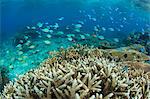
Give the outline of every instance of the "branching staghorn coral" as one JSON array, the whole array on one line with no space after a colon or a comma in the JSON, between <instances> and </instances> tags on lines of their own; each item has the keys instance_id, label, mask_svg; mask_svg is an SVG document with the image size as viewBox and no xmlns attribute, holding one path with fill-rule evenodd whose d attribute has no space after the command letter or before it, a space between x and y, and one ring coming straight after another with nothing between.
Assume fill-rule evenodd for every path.
<instances>
[{"instance_id":1,"label":"branching staghorn coral","mask_svg":"<svg viewBox=\"0 0 150 99\"><path fill-rule=\"evenodd\" d=\"M93 99L124 99L135 98L139 99L144 98L142 99L150 98L150 80L148 74L141 70L136 69L132 67L127 67L123 65L123 63L108 59L103 57L102 51L96 48L89 48L81 46L73 47L65 50L61 48L61 51L53 53L53 55L51 51L50 53L54 58L49 58L44 62L37 69L31 70L22 76L20 76L15 82L11 82L6 85L2 93L2 98L5 99L64 99L88 99L86 98Z\"/></svg>"}]
</instances>

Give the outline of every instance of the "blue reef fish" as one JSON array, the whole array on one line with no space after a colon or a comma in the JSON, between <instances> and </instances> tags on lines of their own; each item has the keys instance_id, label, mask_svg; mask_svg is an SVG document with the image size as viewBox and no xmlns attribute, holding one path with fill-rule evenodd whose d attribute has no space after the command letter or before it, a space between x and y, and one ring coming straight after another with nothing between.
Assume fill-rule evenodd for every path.
<instances>
[{"instance_id":1,"label":"blue reef fish","mask_svg":"<svg viewBox=\"0 0 150 99\"><path fill-rule=\"evenodd\" d=\"M30 29L30 26L26 26L27 29Z\"/></svg>"},{"instance_id":2,"label":"blue reef fish","mask_svg":"<svg viewBox=\"0 0 150 99\"><path fill-rule=\"evenodd\" d=\"M85 23L82 21L78 21L78 23L83 25Z\"/></svg>"},{"instance_id":3,"label":"blue reef fish","mask_svg":"<svg viewBox=\"0 0 150 99\"><path fill-rule=\"evenodd\" d=\"M31 43L31 41L29 40L24 44L27 46L29 46Z\"/></svg>"},{"instance_id":4,"label":"blue reef fish","mask_svg":"<svg viewBox=\"0 0 150 99\"><path fill-rule=\"evenodd\" d=\"M94 31L98 32L99 30L97 26L94 26Z\"/></svg>"},{"instance_id":5,"label":"blue reef fish","mask_svg":"<svg viewBox=\"0 0 150 99\"><path fill-rule=\"evenodd\" d=\"M40 35L37 37L42 38L42 36Z\"/></svg>"},{"instance_id":6,"label":"blue reef fish","mask_svg":"<svg viewBox=\"0 0 150 99\"><path fill-rule=\"evenodd\" d=\"M63 17L58 18L59 21L61 21L65 18Z\"/></svg>"},{"instance_id":7,"label":"blue reef fish","mask_svg":"<svg viewBox=\"0 0 150 99\"><path fill-rule=\"evenodd\" d=\"M112 12L110 11L107 13L112 14Z\"/></svg>"},{"instance_id":8,"label":"blue reef fish","mask_svg":"<svg viewBox=\"0 0 150 99\"><path fill-rule=\"evenodd\" d=\"M54 29L58 29L59 27L58 23L54 23L56 24L54 25L53 26Z\"/></svg>"},{"instance_id":9,"label":"blue reef fish","mask_svg":"<svg viewBox=\"0 0 150 99\"><path fill-rule=\"evenodd\" d=\"M97 19L95 18L91 18L92 21L97 21Z\"/></svg>"},{"instance_id":10,"label":"blue reef fish","mask_svg":"<svg viewBox=\"0 0 150 99\"><path fill-rule=\"evenodd\" d=\"M27 48L33 49L37 46L34 45L31 45Z\"/></svg>"},{"instance_id":11,"label":"blue reef fish","mask_svg":"<svg viewBox=\"0 0 150 99\"><path fill-rule=\"evenodd\" d=\"M119 39L118 38L114 38L113 40L118 43L119 41Z\"/></svg>"},{"instance_id":12,"label":"blue reef fish","mask_svg":"<svg viewBox=\"0 0 150 99\"><path fill-rule=\"evenodd\" d=\"M78 29L82 27L82 25L80 24L76 24L74 25L76 29L77 28Z\"/></svg>"},{"instance_id":13,"label":"blue reef fish","mask_svg":"<svg viewBox=\"0 0 150 99\"><path fill-rule=\"evenodd\" d=\"M90 20L92 18L92 16L88 14L89 15L87 15Z\"/></svg>"},{"instance_id":14,"label":"blue reef fish","mask_svg":"<svg viewBox=\"0 0 150 99\"><path fill-rule=\"evenodd\" d=\"M145 48L140 48L140 50L139 51L143 53L146 52Z\"/></svg>"},{"instance_id":15,"label":"blue reef fish","mask_svg":"<svg viewBox=\"0 0 150 99\"><path fill-rule=\"evenodd\" d=\"M45 40L44 43L48 45L52 43L48 40Z\"/></svg>"},{"instance_id":16,"label":"blue reef fish","mask_svg":"<svg viewBox=\"0 0 150 99\"><path fill-rule=\"evenodd\" d=\"M81 32L80 28L75 28L74 31L77 32Z\"/></svg>"},{"instance_id":17,"label":"blue reef fish","mask_svg":"<svg viewBox=\"0 0 150 99\"><path fill-rule=\"evenodd\" d=\"M53 30L49 30L50 34L51 33L55 32Z\"/></svg>"},{"instance_id":18,"label":"blue reef fish","mask_svg":"<svg viewBox=\"0 0 150 99\"><path fill-rule=\"evenodd\" d=\"M127 20L124 16L123 19L123 20Z\"/></svg>"},{"instance_id":19,"label":"blue reef fish","mask_svg":"<svg viewBox=\"0 0 150 99\"><path fill-rule=\"evenodd\" d=\"M101 40L104 40L105 39L104 36L100 35L97 37Z\"/></svg>"},{"instance_id":20,"label":"blue reef fish","mask_svg":"<svg viewBox=\"0 0 150 99\"><path fill-rule=\"evenodd\" d=\"M90 37L90 34L86 33L85 36Z\"/></svg>"},{"instance_id":21,"label":"blue reef fish","mask_svg":"<svg viewBox=\"0 0 150 99\"><path fill-rule=\"evenodd\" d=\"M86 39L86 37L84 35L80 34L81 39Z\"/></svg>"},{"instance_id":22,"label":"blue reef fish","mask_svg":"<svg viewBox=\"0 0 150 99\"><path fill-rule=\"evenodd\" d=\"M46 28L50 29L50 26L46 26Z\"/></svg>"},{"instance_id":23,"label":"blue reef fish","mask_svg":"<svg viewBox=\"0 0 150 99\"><path fill-rule=\"evenodd\" d=\"M75 34L67 34L67 37L75 37Z\"/></svg>"},{"instance_id":24,"label":"blue reef fish","mask_svg":"<svg viewBox=\"0 0 150 99\"><path fill-rule=\"evenodd\" d=\"M80 11L79 9L79 13L82 13L81 9Z\"/></svg>"},{"instance_id":25,"label":"blue reef fish","mask_svg":"<svg viewBox=\"0 0 150 99\"><path fill-rule=\"evenodd\" d=\"M67 40L69 41L73 41L73 38L72 37L68 37Z\"/></svg>"},{"instance_id":26,"label":"blue reef fish","mask_svg":"<svg viewBox=\"0 0 150 99\"><path fill-rule=\"evenodd\" d=\"M121 29L120 28L116 28L117 31L121 31Z\"/></svg>"},{"instance_id":27,"label":"blue reef fish","mask_svg":"<svg viewBox=\"0 0 150 99\"><path fill-rule=\"evenodd\" d=\"M49 34L46 35L47 38L51 38L52 36Z\"/></svg>"},{"instance_id":28,"label":"blue reef fish","mask_svg":"<svg viewBox=\"0 0 150 99\"><path fill-rule=\"evenodd\" d=\"M28 36L24 36L24 38L26 41L29 37Z\"/></svg>"},{"instance_id":29,"label":"blue reef fish","mask_svg":"<svg viewBox=\"0 0 150 99\"><path fill-rule=\"evenodd\" d=\"M119 9L120 8L116 8L115 11L118 11Z\"/></svg>"},{"instance_id":30,"label":"blue reef fish","mask_svg":"<svg viewBox=\"0 0 150 99\"><path fill-rule=\"evenodd\" d=\"M49 33L49 29L48 28L44 28L43 30L42 28L42 31L47 33L48 31Z\"/></svg>"},{"instance_id":31,"label":"blue reef fish","mask_svg":"<svg viewBox=\"0 0 150 99\"><path fill-rule=\"evenodd\" d=\"M104 27L100 28L104 31L106 31L106 28Z\"/></svg>"},{"instance_id":32,"label":"blue reef fish","mask_svg":"<svg viewBox=\"0 0 150 99\"><path fill-rule=\"evenodd\" d=\"M110 10L112 10L112 7L110 6L107 8Z\"/></svg>"},{"instance_id":33,"label":"blue reef fish","mask_svg":"<svg viewBox=\"0 0 150 99\"><path fill-rule=\"evenodd\" d=\"M22 55L23 53L23 51L19 51L18 54L18 55Z\"/></svg>"},{"instance_id":34,"label":"blue reef fish","mask_svg":"<svg viewBox=\"0 0 150 99\"><path fill-rule=\"evenodd\" d=\"M22 44L19 44L15 47L20 48L22 47Z\"/></svg>"},{"instance_id":35,"label":"blue reef fish","mask_svg":"<svg viewBox=\"0 0 150 99\"><path fill-rule=\"evenodd\" d=\"M20 40L19 43L23 43L23 40Z\"/></svg>"},{"instance_id":36,"label":"blue reef fish","mask_svg":"<svg viewBox=\"0 0 150 99\"><path fill-rule=\"evenodd\" d=\"M113 20L115 19L112 17L110 17L111 22Z\"/></svg>"},{"instance_id":37,"label":"blue reef fish","mask_svg":"<svg viewBox=\"0 0 150 99\"><path fill-rule=\"evenodd\" d=\"M113 31L115 31L114 28L108 28L108 30Z\"/></svg>"},{"instance_id":38,"label":"blue reef fish","mask_svg":"<svg viewBox=\"0 0 150 99\"><path fill-rule=\"evenodd\" d=\"M38 21L37 25L40 29L43 25L43 23L39 22Z\"/></svg>"},{"instance_id":39,"label":"blue reef fish","mask_svg":"<svg viewBox=\"0 0 150 99\"><path fill-rule=\"evenodd\" d=\"M50 23L47 22L44 24L48 25Z\"/></svg>"},{"instance_id":40,"label":"blue reef fish","mask_svg":"<svg viewBox=\"0 0 150 99\"><path fill-rule=\"evenodd\" d=\"M119 26L122 28L125 26L121 25Z\"/></svg>"},{"instance_id":41,"label":"blue reef fish","mask_svg":"<svg viewBox=\"0 0 150 99\"><path fill-rule=\"evenodd\" d=\"M69 30L70 29L69 26L65 26L67 27L64 29Z\"/></svg>"},{"instance_id":42,"label":"blue reef fish","mask_svg":"<svg viewBox=\"0 0 150 99\"><path fill-rule=\"evenodd\" d=\"M59 35L63 35L65 33L63 31L59 31L55 34Z\"/></svg>"},{"instance_id":43,"label":"blue reef fish","mask_svg":"<svg viewBox=\"0 0 150 99\"><path fill-rule=\"evenodd\" d=\"M36 29L36 27L34 26L32 27L30 28L32 29Z\"/></svg>"},{"instance_id":44,"label":"blue reef fish","mask_svg":"<svg viewBox=\"0 0 150 99\"><path fill-rule=\"evenodd\" d=\"M142 28L142 30L141 28L142 34L146 31Z\"/></svg>"}]
</instances>

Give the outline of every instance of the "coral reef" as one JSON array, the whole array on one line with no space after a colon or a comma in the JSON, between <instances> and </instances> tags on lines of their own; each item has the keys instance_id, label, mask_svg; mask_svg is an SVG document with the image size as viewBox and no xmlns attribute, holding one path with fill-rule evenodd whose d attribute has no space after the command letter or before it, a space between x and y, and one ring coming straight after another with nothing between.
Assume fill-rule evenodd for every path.
<instances>
[{"instance_id":1,"label":"coral reef","mask_svg":"<svg viewBox=\"0 0 150 99\"><path fill-rule=\"evenodd\" d=\"M100 40L96 35L96 37L90 36L91 37L87 37L89 38L83 41L79 41L78 40L79 44L91 46L97 47L103 49L113 49L119 47L120 47L124 44L121 43L119 44L113 41L108 39L104 39Z\"/></svg>"},{"instance_id":2,"label":"coral reef","mask_svg":"<svg viewBox=\"0 0 150 99\"><path fill-rule=\"evenodd\" d=\"M150 32L142 32L144 33L140 32L135 32L133 33L132 33L125 39L123 43L127 45L127 46L135 44L139 44L145 47L145 51L146 50L148 55L150 55Z\"/></svg>"},{"instance_id":3,"label":"coral reef","mask_svg":"<svg viewBox=\"0 0 150 99\"><path fill-rule=\"evenodd\" d=\"M145 10L150 11L150 1L148 0L132 0L131 2L133 3L134 7L135 7Z\"/></svg>"},{"instance_id":4,"label":"coral reef","mask_svg":"<svg viewBox=\"0 0 150 99\"><path fill-rule=\"evenodd\" d=\"M0 66L0 92L1 92L4 86L4 84L5 86L7 82L8 83L9 82L8 75L7 77L8 69L7 71L6 67L2 66Z\"/></svg>"},{"instance_id":5,"label":"coral reef","mask_svg":"<svg viewBox=\"0 0 150 99\"><path fill-rule=\"evenodd\" d=\"M104 52L105 56L110 57L116 60L117 61L123 62L123 63L127 65L127 66L134 67L137 69L143 69L145 73L146 72L150 71L150 65L149 63L145 63L150 60L150 57L147 55L138 51L138 49L143 48L143 46L135 44L136 45L132 45L127 47L122 47L115 49L111 49L103 50L103 54Z\"/></svg>"},{"instance_id":6,"label":"coral reef","mask_svg":"<svg viewBox=\"0 0 150 99\"><path fill-rule=\"evenodd\" d=\"M147 50L146 52L146 47L139 44L132 44L129 46L124 47L116 48L123 51L134 50L141 52L141 53L148 54Z\"/></svg>"},{"instance_id":7,"label":"coral reef","mask_svg":"<svg viewBox=\"0 0 150 99\"><path fill-rule=\"evenodd\" d=\"M121 48L119 49L109 49L105 51L107 52L105 52L107 55L115 58L123 61L145 61L150 60L150 57L143 53L141 53L135 50L130 50L132 49L128 50L122 50Z\"/></svg>"},{"instance_id":8,"label":"coral reef","mask_svg":"<svg viewBox=\"0 0 150 99\"><path fill-rule=\"evenodd\" d=\"M117 99L127 99L131 98L146 99L150 98L150 86L149 71L145 73L140 69L136 69L132 66L127 67L123 62L117 62L113 60L110 60L104 57L103 50L95 48L90 48L81 46L72 47L67 49L61 49L57 52L48 52L53 57L48 59L41 64L39 68L32 70L21 76L14 82L11 82L6 85L2 93L2 98L5 99L47 99L63 99L61 98L70 99L110 99L108 98Z\"/></svg>"}]
</instances>

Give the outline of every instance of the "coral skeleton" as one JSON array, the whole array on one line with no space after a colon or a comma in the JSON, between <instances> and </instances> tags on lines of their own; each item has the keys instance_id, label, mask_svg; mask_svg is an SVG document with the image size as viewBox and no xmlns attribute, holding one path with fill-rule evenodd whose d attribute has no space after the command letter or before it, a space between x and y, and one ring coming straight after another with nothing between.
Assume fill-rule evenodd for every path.
<instances>
[{"instance_id":1,"label":"coral skeleton","mask_svg":"<svg viewBox=\"0 0 150 99\"><path fill-rule=\"evenodd\" d=\"M52 52L48 53L53 57L49 58L40 64L39 68L31 70L25 74L19 77L14 81L10 81L5 87L1 95L2 99L64 99L119 99L128 99L132 98L137 99L150 99L150 78L148 74L150 72L145 72L141 69L137 69L131 66L127 67L123 62L116 62L115 60L111 60L103 56L103 52L99 49L80 46L73 47L66 49L61 49L57 52Z\"/></svg>"}]
</instances>

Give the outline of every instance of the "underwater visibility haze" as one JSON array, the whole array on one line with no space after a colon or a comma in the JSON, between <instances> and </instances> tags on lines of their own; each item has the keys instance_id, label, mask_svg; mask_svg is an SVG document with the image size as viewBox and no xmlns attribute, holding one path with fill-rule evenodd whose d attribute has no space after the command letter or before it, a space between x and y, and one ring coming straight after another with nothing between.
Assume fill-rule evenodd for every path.
<instances>
[{"instance_id":1,"label":"underwater visibility haze","mask_svg":"<svg viewBox=\"0 0 150 99\"><path fill-rule=\"evenodd\" d=\"M131 98L144 99L150 98L150 0L0 0L0 16L1 14L0 23L1 21L0 30L0 83L1 97L5 99L43 99L60 98L75 99L73 98L83 99L87 98L94 99L109 99L107 98L116 99L127 99ZM134 86L126 80L129 76L129 80L132 75L133 83L138 82L140 86ZM132 95L133 90L137 90L138 88L139 90L136 94ZM131 74L136 70L138 74ZM31 80L30 84L26 84L28 80ZM9 94L10 88L14 89ZM24 90L28 90L30 93L26 92ZM113 77L117 77L114 81ZM36 84L34 88L32 84ZM129 90L125 88L129 86ZM19 90L20 94L16 94ZM15 87L16 85L21 87ZM123 81L120 79L124 78ZM94 85L89 85L93 83ZM122 92L124 93L117 93Z\"/></svg>"}]
</instances>

